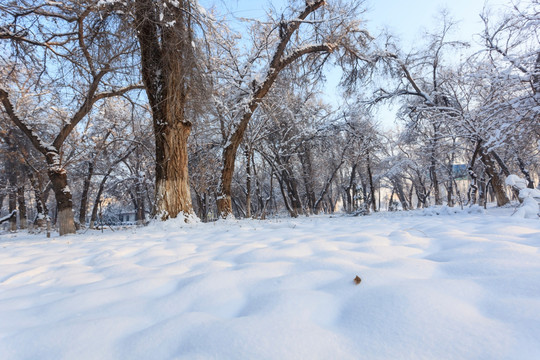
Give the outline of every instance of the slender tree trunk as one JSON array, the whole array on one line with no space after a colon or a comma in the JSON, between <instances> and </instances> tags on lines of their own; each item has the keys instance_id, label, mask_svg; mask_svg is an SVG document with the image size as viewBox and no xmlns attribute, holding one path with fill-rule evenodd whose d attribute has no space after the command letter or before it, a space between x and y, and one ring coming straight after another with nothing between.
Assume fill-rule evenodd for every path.
<instances>
[{"instance_id":1,"label":"slender tree trunk","mask_svg":"<svg viewBox=\"0 0 540 360\"><path fill-rule=\"evenodd\" d=\"M525 177L525 178L527 181L527 187L531 189L534 189L534 183L531 176L529 171L527 170L525 165L521 158L519 157L517 157L518 164L521 172L522 172Z\"/></svg>"},{"instance_id":2,"label":"slender tree trunk","mask_svg":"<svg viewBox=\"0 0 540 360\"><path fill-rule=\"evenodd\" d=\"M442 205L442 199L440 193L438 178L436 168L437 170L437 145L439 133L439 126L434 124L433 126L434 130L434 137L432 140L431 153L430 166L429 170L432 184L433 192L435 199L435 205Z\"/></svg>"},{"instance_id":3,"label":"slender tree trunk","mask_svg":"<svg viewBox=\"0 0 540 360\"><path fill-rule=\"evenodd\" d=\"M97 221L99 206L101 202L101 198L105 185L105 184L110 173L107 173L103 178L98 189L94 203L91 215L90 224L90 229L94 229L95 227L95 222Z\"/></svg>"},{"instance_id":4,"label":"slender tree trunk","mask_svg":"<svg viewBox=\"0 0 540 360\"><path fill-rule=\"evenodd\" d=\"M14 186L10 186L10 191L8 199L9 199L9 212L11 213L16 212L17 208L17 194ZM9 220L9 225L10 223L9 230L14 233L17 229L17 216L11 216Z\"/></svg>"},{"instance_id":5,"label":"slender tree trunk","mask_svg":"<svg viewBox=\"0 0 540 360\"><path fill-rule=\"evenodd\" d=\"M251 218L251 163L251 152L247 146L246 147L245 151L246 171L246 218Z\"/></svg>"},{"instance_id":6,"label":"slender tree trunk","mask_svg":"<svg viewBox=\"0 0 540 360\"><path fill-rule=\"evenodd\" d=\"M25 199L25 189L24 185L20 185L17 189L18 208L19 220L19 225L20 229L26 229L27 227L27 211Z\"/></svg>"},{"instance_id":7,"label":"slender tree trunk","mask_svg":"<svg viewBox=\"0 0 540 360\"><path fill-rule=\"evenodd\" d=\"M468 173L471 178L471 180L467 196L468 198L467 205L473 206L476 202L476 196L478 188L477 181L477 175L474 171L475 162L477 157L481 151L481 147L482 141L481 139L477 139L474 152L469 163L468 169Z\"/></svg>"},{"instance_id":8,"label":"slender tree trunk","mask_svg":"<svg viewBox=\"0 0 540 360\"><path fill-rule=\"evenodd\" d=\"M145 207L145 199L143 187L140 183L138 179L135 185L135 187L137 204L136 211L137 209L136 216L136 220L137 224L141 225L142 223L143 225L146 220Z\"/></svg>"},{"instance_id":9,"label":"slender tree trunk","mask_svg":"<svg viewBox=\"0 0 540 360\"><path fill-rule=\"evenodd\" d=\"M368 179L370 188L371 198L371 204L373 212L376 212L377 210L375 194L375 189L371 167L370 155L368 151L367 156L367 167Z\"/></svg>"},{"instance_id":10,"label":"slender tree trunk","mask_svg":"<svg viewBox=\"0 0 540 360\"><path fill-rule=\"evenodd\" d=\"M43 198L43 194L41 190L41 185L37 175L32 172L29 172L28 175L34 193L36 208L37 213L33 223L35 227L41 228L45 228L47 224L47 219L48 213L46 204Z\"/></svg>"},{"instance_id":11,"label":"slender tree trunk","mask_svg":"<svg viewBox=\"0 0 540 360\"><path fill-rule=\"evenodd\" d=\"M346 198L346 212L350 214L353 210L353 196L354 198L353 190L353 186L355 186L355 180L357 164L355 163L352 167L348 186L343 190L345 190Z\"/></svg>"},{"instance_id":12,"label":"slender tree trunk","mask_svg":"<svg viewBox=\"0 0 540 360\"><path fill-rule=\"evenodd\" d=\"M312 213L315 206L315 193L313 187L313 172L312 167L311 152L309 146L303 145L303 151L300 157L302 168L302 174L307 200L307 209Z\"/></svg>"},{"instance_id":13,"label":"slender tree trunk","mask_svg":"<svg viewBox=\"0 0 540 360\"><path fill-rule=\"evenodd\" d=\"M88 194L94 170L94 165L93 161L88 161L88 170L87 175L84 180L83 186L83 190L81 195L81 199L79 211L79 224L84 227L86 223L86 217L88 202Z\"/></svg>"}]
</instances>

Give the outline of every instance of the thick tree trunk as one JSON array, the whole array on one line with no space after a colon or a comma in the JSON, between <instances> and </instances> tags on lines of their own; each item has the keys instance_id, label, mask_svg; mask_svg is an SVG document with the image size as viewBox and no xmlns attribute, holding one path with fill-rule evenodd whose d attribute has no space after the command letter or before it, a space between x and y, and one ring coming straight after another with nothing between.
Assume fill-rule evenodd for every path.
<instances>
[{"instance_id":1,"label":"thick tree trunk","mask_svg":"<svg viewBox=\"0 0 540 360\"><path fill-rule=\"evenodd\" d=\"M167 126L163 131L156 134L156 215L163 220L170 218L175 218L182 213L186 215L193 214L192 202L189 183L188 166L188 155L187 142L192 126L188 123L177 122L176 124Z\"/></svg>"},{"instance_id":2,"label":"thick tree trunk","mask_svg":"<svg viewBox=\"0 0 540 360\"><path fill-rule=\"evenodd\" d=\"M65 169L55 166L50 166L49 169L48 174L51 181L57 205L57 213L58 211L57 219L59 230L59 234L60 236L68 234L76 233L73 211L72 210L72 195L68 185L67 173Z\"/></svg>"},{"instance_id":3,"label":"thick tree trunk","mask_svg":"<svg viewBox=\"0 0 540 360\"><path fill-rule=\"evenodd\" d=\"M74 218L72 207L72 195L68 186L67 173L65 169L53 166L49 168L48 174L52 184L52 188L55 195L57 206L57 219L60 236L68 234L76 233Z\"/></svg>"},{"instance_id":4,"label":"thick tree trunk","mask_svg":"<svg viewBox=\"0 0 540 360\"><path fill-rule=\"evenodd\" d=\"M191 41L192 37L190 24L191 20L189 12L190 2L180 1L179 5L161 9L151 0L137 0L135 14L137 31L141 52L142 77L152 110L155 141L156 145L156 181L155 214L163 220L177 217L180 213L193 214L188 175L188 156L187 143L192 124L184 118L189 89L189 74L194 65ZM164 25L162 21L165 10L169 25Z\"/></svg>"}]
</instances>

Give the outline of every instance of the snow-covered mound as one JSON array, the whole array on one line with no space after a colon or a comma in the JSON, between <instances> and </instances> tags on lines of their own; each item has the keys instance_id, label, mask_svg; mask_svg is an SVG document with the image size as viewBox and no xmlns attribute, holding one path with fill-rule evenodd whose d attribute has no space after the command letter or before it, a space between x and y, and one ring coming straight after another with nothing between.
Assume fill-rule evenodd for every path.
<instances>
[{"instance_id":1,"label":"snow-covered mound","mask_svg":"<svg viewBox=\"0 0 540 360\"><path fill-rule=\"evenodd\" d=\"M487 214L454 213L450 216L425 217L419 212L392 215L384 214L362 217L313 217L290 220L256 221L226 221L209 224L159 224L136 230L86 234L49 239L22 234L3 235L0 240L0 359L532 359L540 359L540 221L495 215L488 210ZM353 280L357 275L362 279L358 286Z\"/></svg>"}]
</instances>

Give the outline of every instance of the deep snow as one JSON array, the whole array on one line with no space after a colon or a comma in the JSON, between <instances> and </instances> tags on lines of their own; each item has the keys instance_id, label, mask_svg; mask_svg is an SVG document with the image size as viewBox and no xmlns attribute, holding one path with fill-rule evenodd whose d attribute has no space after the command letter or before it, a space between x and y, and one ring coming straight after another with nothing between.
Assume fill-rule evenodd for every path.
<instances>
[{"instance_id":1,"label":"deep snow","mask_svg":"<svg viewBox=\"0 0 540 360\"><path fill-rule=\"evenodd\" d=\"M173 221L131 230L98 232L48 239L43 235L3 234L0 239L0 359L536 359L540 357L540 220L510 217L511 208L482 213L419 211L358 217L316 217L262 221L248 220L186 225ZM363 280L358 286L352 281L357 274Z\"/></svg>"}]
</instances>

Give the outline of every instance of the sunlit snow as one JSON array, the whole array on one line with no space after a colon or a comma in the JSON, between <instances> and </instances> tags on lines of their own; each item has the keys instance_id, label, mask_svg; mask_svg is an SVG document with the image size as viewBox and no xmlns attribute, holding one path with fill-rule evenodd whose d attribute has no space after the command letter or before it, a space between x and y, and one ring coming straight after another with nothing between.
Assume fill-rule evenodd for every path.
<instances>
[{"instance_id":1,"label":"sunlit snow","mask_svg":"<svg viewBox=\"0 0 540 360\"><path fill-rule=\"evenodd\" d=\"M0 359L538 359L540 352L540 220L511 217L512 208L490 210L486 213L419 211L358 217L315 217L261 221L249 220L188 224L171 221L133 230L92 232L59 238L19 233L0 237ZM362 280L358 286L353 280L358 275Z\"/></svg>"}]
</instances>

